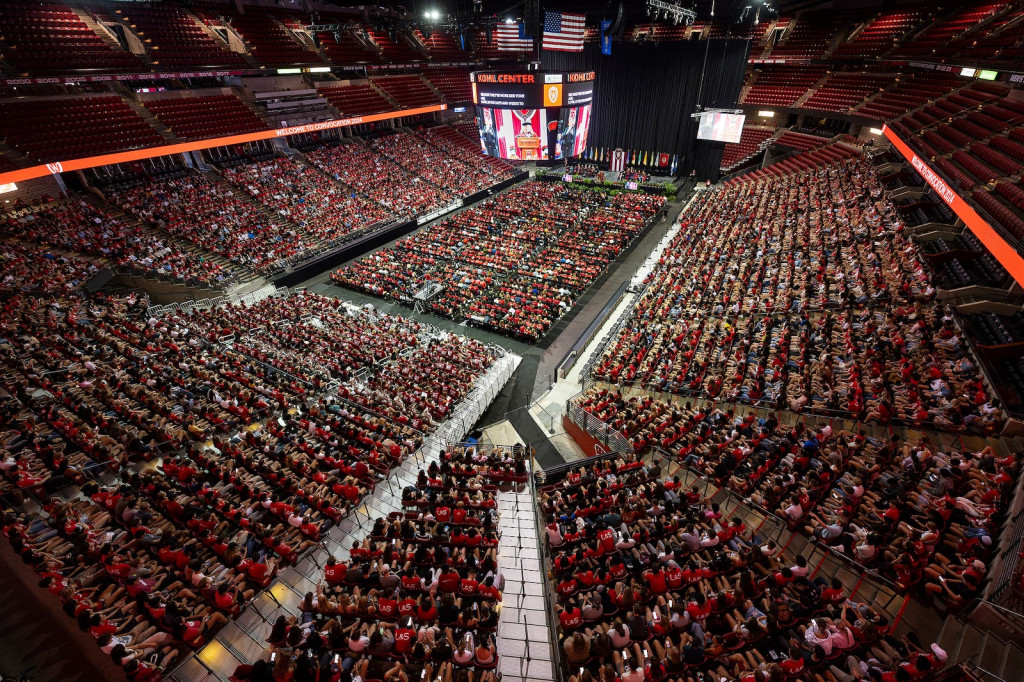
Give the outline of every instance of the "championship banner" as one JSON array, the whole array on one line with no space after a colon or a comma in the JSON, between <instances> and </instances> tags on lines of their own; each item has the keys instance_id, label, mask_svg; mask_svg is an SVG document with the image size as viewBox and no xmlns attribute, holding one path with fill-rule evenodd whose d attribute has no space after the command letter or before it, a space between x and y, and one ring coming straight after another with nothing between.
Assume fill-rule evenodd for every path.
<instances>
[{"instance_id":1,"label":"championship banner","mask_svg":"<svg viewBox=\"0 0 1024 682\"><path fill-rule=\"evenodd\" d=\"M320 122L238 135L206 139L183 143L138 149L70 160L52 162L0 174L0 184L15 183L59 173L98 167L113 164L202 150L222 146L229 146L311 132L316 132L366 123L446 110L448 105L441 104L423 107Z\"/></svg>"}]
</instances>

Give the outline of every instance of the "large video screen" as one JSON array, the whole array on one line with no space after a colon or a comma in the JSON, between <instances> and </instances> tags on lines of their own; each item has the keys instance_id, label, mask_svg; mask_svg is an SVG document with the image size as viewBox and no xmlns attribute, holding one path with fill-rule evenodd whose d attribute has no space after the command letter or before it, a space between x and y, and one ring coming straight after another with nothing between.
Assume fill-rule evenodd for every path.
<instances>
[{"instance_id":1,"label":"large video screen","mask_svg":"<svg viewBox=\"0 0 1024 682\"><path fill-rule=\"evenodd\" d=\"M709 112L701 116L697 135L697 139L739 144L746 115L740 114L732 114L720 112Z\"/></svg>"},{"instance_id":2,"label":"large video screen","mask_svg":"<svg viewBox=\"0 0 1024 682\"><path fill-rule=\"evenodd\" d=\"M547 113L545 109L507 109L479 107L478 126L483 151L488 155L511 160L548 160L550 156L547 129Z\"/></svg>"},{"instance_id":3,"label":"large video screen","mask_svg":"<svg viewBox=\"0 0 1024 682\"><path fill-rule=\"evenodd\" d=\"M556 159L576 157L582 155L587 148L587 141L591 119L592 105L588 104L583 106L562 108L558 123L558 131L555 156Z\"/></svg>"}]
</instances>

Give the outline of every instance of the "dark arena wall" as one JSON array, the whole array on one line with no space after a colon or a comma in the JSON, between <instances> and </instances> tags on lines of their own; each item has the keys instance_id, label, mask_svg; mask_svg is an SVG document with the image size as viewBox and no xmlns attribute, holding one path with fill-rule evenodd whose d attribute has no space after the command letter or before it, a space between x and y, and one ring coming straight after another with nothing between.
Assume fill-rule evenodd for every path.
<instances>
[{"instance_id":1,"label":"dark arena wall","mask_svg":"<svg viewBox=\"0 0 1024 682\"><path fill-rule=\"evenodd\" d=\"M587 44L581 53L543 51L541 67L550 70L593 70L597 72L590 146L667 151L679 155L679 168L684 174L695 168L699 177L716 177L725 143L696 140L698 121L690 116L700 104L703 108L731 108L736 106L743 81L749 49L749 41L744 39L716 39L718 40L650 43L615 43L610 56L601 55L599 44Z\"/></svg>"}]
</instances>

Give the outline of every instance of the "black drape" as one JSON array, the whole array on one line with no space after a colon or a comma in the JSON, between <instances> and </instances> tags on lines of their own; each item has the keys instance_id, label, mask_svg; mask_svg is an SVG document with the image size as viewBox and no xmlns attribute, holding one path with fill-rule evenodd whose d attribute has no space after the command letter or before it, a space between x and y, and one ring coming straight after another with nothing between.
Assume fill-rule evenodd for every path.
<instances>
[{"instance_id":1,"label":"black drape","mask_svg":"<svg viewBox=\"0 0 1024 682\"><path fill-rule=\"evenodd\" d=\"M650 43L615 43L610 56L601 55L599 43L587 44L581 53L542 51L542 68L546 70L593 70L597 73L589 146L679 154L679 172L686 174L695 167L700 178L717 178L724 143L696 140L698 121L690 116L699 104L706 108L735 108L747 65L749 41L738 39L715 39L706 41L685 41Z\"/></svg>"}]
</instances>

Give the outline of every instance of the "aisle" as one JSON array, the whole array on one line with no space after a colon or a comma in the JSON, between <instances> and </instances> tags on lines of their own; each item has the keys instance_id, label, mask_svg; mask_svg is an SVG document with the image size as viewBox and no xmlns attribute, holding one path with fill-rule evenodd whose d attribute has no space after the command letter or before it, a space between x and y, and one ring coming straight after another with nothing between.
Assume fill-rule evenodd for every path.
<instances>
[{"instance_id":1,"label":"aisle","mask_svg":"<svg viewBox=\"0 0 1024 682\"><path fill-rule=\"evenodd\" d=\"M549 682L555 678L553 655L544 596L545 582L537 537L535 504L528 489L522 492L502 491L498 495L499 525L501 534L499 563L506 582L503 594L497 640L497 647L500 657L499 668L504 682Z\"/></svg>"}]
</instances>

